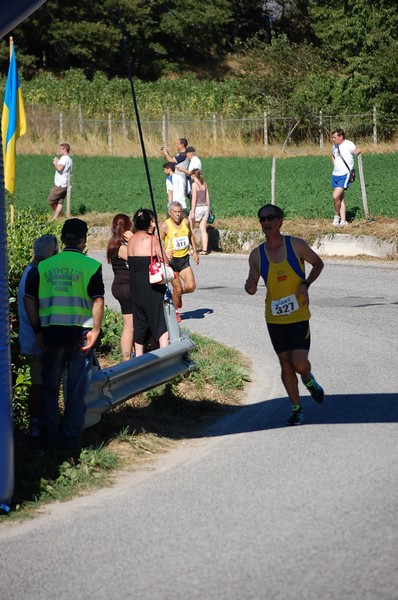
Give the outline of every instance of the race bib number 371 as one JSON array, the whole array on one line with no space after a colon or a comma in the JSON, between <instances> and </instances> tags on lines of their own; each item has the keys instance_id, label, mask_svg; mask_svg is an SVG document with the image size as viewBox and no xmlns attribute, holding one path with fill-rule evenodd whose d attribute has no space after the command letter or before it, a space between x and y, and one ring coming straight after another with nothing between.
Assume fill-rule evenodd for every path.
<instances>
[{"instance_id":1,"label":"race bib number 371","mask_svg":"<svg viewBox=\"0 0 398 600\"><path fill-rule=\"evenodd\" d=\"M288 315L294 312L299 309L298 301L296 297L293 293L292 295L271 302L271 311L274 316L283 316Z\"/></svg>"}]
</instances>

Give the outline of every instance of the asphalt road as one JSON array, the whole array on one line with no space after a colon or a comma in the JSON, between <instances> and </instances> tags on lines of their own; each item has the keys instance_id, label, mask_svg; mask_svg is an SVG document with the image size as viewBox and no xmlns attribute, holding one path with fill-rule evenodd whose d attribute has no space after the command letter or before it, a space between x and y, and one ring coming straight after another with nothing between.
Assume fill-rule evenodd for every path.
<instances>
[{"instance_id":1,"label":"asphalt road","mask_svg":"<svg viewBox=\"0 0 398 600\"><path fill-rule=\"evenodd\" d=\"M303 388L304 424L293 428L284 426L290 409L280 380L277 360L270 346L263 320L264 288L251 298L242 291L247 271L247 257L210 254L195 268L198 290L184 299L182 326L235 347L252 358L253 378L243 407L209 427L206 439L187 440L180 449L157 461L151 470L123 476L116 486L64 504L48 507L42 516L28 523L0 527L0 599L99 600L112 598L182 600L242 599L321 600L396 600L398 596L398 457L397 434L398 407L397 330L398 293L397 270L393 263L327 262L320 279L310 288L313 371L327 393L324 405L315 404Z\"/></svg>"}]
</instances>

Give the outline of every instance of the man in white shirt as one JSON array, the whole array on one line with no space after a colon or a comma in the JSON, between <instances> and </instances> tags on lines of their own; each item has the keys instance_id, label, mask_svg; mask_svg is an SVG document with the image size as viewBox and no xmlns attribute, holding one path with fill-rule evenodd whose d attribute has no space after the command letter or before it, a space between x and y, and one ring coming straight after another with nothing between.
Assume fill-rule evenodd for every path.
<instances>
[{"instance_id":1,"label":"man in white shirt","mask_svg":"<svg viewBox=\"0 0 398 600\"><path fill-rule=\"evenodd\" d=\"M187 169L182 166L176 166L176 170L184 173L187 177L187 195L191 201L191 183L190 172L195 169L201 170L202 166L200 158L196 155L196 151L194 147L188 146L186 149L186 155L189 160L189 163Z\"/></svg>"},{"instance_id":2,"label":"man in white shirt","mask_svg":"<svg viewBox=\"0 0 398 600\"><path fill-rule=\"evenodd\" d=\"M55 168L54 185L48 197L48 202L54 212L54 219L57 219L61 215L63 207L63 201L66 196L70 177L72 169L72 160L69 155L70 149L70 145L67 143L60 143L59 148L61 154L61 158L55 157L53 160L53 164Z\"/></svg>"},{"instance_id":3,"label":"man in white shirt","mask_svg":"<svg viewBox=\"0 0 398 600\"><path fill-rule=\"evenodd\" d=\"M163 165L164 172L167 176L166 181L166 187L168 198L168 205L172 202L179 202L184 210L186 209L185 185L182 177L175 172L176 167L174 162L168 162Z\"/></svg>"},{"instance_id":4,"label":"man in white shirt","mask_svg":"<svg viewBox=\"0 0 398 600\"><path fill-rule=\"evenodd\" d=\"M350 173L354 166L354 156L360 154L361 152L352 141L346 139L344 130L340 128L333 130L331 138L333 143L332 154L333 169L332 178L333 200L334 201L335 215L332 224L335 226L343 226L347 225L346 216L346 206L344 198L344 192L349 188L350 182Z\"/></svg>"}]
</instances>

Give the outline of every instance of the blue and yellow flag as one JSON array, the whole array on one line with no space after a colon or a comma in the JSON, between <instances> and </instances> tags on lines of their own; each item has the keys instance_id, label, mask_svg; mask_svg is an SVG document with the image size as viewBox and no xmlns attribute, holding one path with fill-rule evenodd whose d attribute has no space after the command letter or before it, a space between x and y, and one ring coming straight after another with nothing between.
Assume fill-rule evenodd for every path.
<instances>
[{"instance_id":1,"label":"blue and yellow flag","mask_svg":"<svg viewBox=\"0 0 398 600\"><path fill-rule=\"evenodd\" d=\"M16 139L27 132L26 117L17 69L14 47L12 43L10 62L4 98L2 117L2 135L5 188L13 198L15 191L16 165Z\"/></svg>"}]
</instances>

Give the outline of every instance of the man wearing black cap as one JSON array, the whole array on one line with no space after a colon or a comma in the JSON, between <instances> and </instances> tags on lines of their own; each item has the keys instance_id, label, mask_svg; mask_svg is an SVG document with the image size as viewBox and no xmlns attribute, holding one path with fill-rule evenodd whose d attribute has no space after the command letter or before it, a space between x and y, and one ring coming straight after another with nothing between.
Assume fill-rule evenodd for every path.
<instances>
[{"instance_id":1,"label":"man wearing black cap","mask_svg":"<svg viewBox=\"0 0 398 600\"><path fill-rule=\"evenodd\" d=\"M77 218L65 220L61 233L61 239L65 246L62 252L40 263L37 271L26 281L25 306L36 337L36 344L44 350L42 379L40 426L40 445L43 450L53 449L59 445L73 456L79 455L86 408L84 398L90 384L94 346L99 336L104 308L104 288L101 263L83 254L87 236L87 223ZM65 369L67 376L64 392L64 413L61 430L59 426L60 418L58 404L60 382Z\"/></svg>"},{"instance_id":2,"label":"man wearing black cap","mask_svg":"<svg viewBox=\"0 0 398 600\"><path fill-rule=\"evenodd\" d=\"M188 146L186 149L186 155L189 161L188 167L186 171L184 168L180 166L176 166L177 170L184 172L188 174L194 169L202 169L202 166L200 158L196 155L196 149L192 146Z\"/></svg>"}]
</instances>

